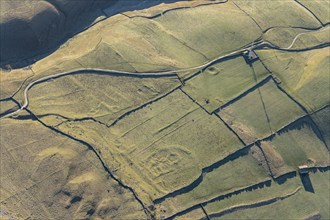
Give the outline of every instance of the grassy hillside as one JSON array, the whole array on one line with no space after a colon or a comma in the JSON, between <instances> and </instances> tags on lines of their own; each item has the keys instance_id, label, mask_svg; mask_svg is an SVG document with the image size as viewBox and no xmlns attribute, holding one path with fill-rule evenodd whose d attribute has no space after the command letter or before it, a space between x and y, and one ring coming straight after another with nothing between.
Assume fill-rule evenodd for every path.
<instances>
[{"instance_id":1,"label":"grassy hillside","mask_svg":"<svg viewBox=\"0 0 330 220\"><path fill-rule=\"evenodd\" d=\"M255 89L240 99L227 106L218 113L242 138L247 143L251 143L257 139L261 139L266 137L282 128L304 114L303 110L286 95L277 88L274 82L271 80Z\"/></svg>"},{"instance_id":2,"label":"grassy hillside","mask_svg":"<svg viewBox=\"0 0 330 220\"><path fill-rule=\"evenodd\" d=\"M310 120L302 119L294 123L291 127L280 132L273 138L269 140L261 142L261 147L264 151L265 155L268 160L271 171L274 176L279 176L291 171L296 170L298 166L305 165L320 167L330 166L330 160L329 153L326 146L312 121Z\"/></svg>"},{"instance_id":3,"label":"grassy hillside","mask_svg":"<svg viewBox=\"0 0 330 220\"><path fill-rule=\"evenodd\" d=\"M201 169L211 165L227 156L231 153L241 148L242 144L238 140L217 117L209 115L203 111L181 92L177 91L158 101L146 106L140 110L130 114L108 129L104 126L99 125L93 122L74 122L62 124L59 128L64 131L94 144L100 148L102 156L104 156L107 164L115 169L117 174L126 182L133 186L147 202L151 198L154 200L191 183L197 179L201 174Z\"/></svg>"},{"instance_id":4,"label":"grassy hillside","mask_svg":"<svg viewBox=\"0 0 330 220\"><path fill-rule=\"evenodd\" d=\"M330 69L330 54L329 47L315 50L303 52L288 52L271 50L263 51L264 50L258 51L258 54L263 61L268 67L281 81L281 87L283 88L304 106L307 110L311 112L315 111L329 103L329 98L330 84L328 83L330 79L329 73Z\"/></svg>"},{"instance_id":5,"label":"grassy hillside","mask_svg":"<svg viewBox=\"0 0 330 220\"><path fill-rule=\"evenodd\" d=\"M328 43L330 38L329 26L328 26L315 30L311 30L299 28L276 27L269 30L263 35L263 39L264 39L279 47L283 48L287 48L293 50L297 50L305 48L312 48L316 46Z\"/></svg>"},{"instance_id":6,"label":"grassy hillside","mask_svg":"<svg viewBox=\"0 0 330 220\"><path fill-rule=\"evenodd\" d=\"M290 197L276 202L271 204L251 209L241 210L224 216L216 219L272 219L276 218L293 219L304 219L314 217L324 219L328 219L330 216L328 206L329 208L329 201L328 197L329 187L329 172L323 173L318 173L313 174L312 172L310 175L310 179L313 184L314 188L314 192L306 192L305 190L301 190L297 193Z\"/></svg>"},{"instance_id":7,"label":"grassy hillside","mask_svg":"<svg viewBox=\"0 0 330 220\"><path fill-rule=\"evenodd\" d=\"M305 0L300 0L297 2L299 2L317 16L317 18L321 20L323 24L329 23L330 21L330 3L329 1L317 0L313 1Z\"/></svg>"},{"instance_id":8,"label":"grassy hillside","mask_svg":"<svg viewBox=\"0 0 330 220\"><path fill-rule=\"evenodd\" d=\"M250 155L247 155L242 157L228 163L216 169L209 173L203 174L203 181L198 185L192 189L181 194L176 195L174 198L170 198L166 200L162 203L160 208L166 211L166 215L170 216L180 211L185 210L197 204L203 203L221 196L258 183L263 182L269 179L267 172L260 166L256 162Z\"/></svg>"},{"instance_id":9,"label":"grassy hillside","mask_svg":"<svg viewBox=\"0 0 330 220\"><path fill-rule=\"evenodd\" d=\"M2 43L0 49L1 49L0 64L11 64L15 66L20 66L25 65L21 60L44 53L49 49L54 49L69 35L81 30L95 21L101 14L100 8L112 2L112 0L108 1L103 0L99 1L81 1L77 2L68 0L53 0L29 1L25 0L19 1L1 0L0 22L1 38Z\"/></svg>"},{"instance_id":10,"label":"grassy hillside","mask_svg":"<svg viewBox=\"0 0 330 220\"><path fill-rule=\"evenodd\" d=\"M259 61L252 64L252 68L247 65L242 56L234 59L213 65L204 70L200 75L187 82L183 89L187 93L196 101L210 112L211 112L226 104L231 100L249 89L268 76L269 74Z\"/></svg>"},{"instance_id":11,"label":"grassy hillside","mask_svg":"<svg viewBox=\"0 0 330 220\"><path fill-rule=\"evenodd\" d=\"M182 1L166 0L166 4L155 5L159 1L137 1L139 10L113 15L127 7L134 7L134 1L120 1L114 7L103 10L108 17L65 42L55 51L35 62L22 64L24 68L12 68L8 66L0 70L0 172L0 217L24 219L252 219L329 219L329 213L329 126L329 71L329 26L325 24L327 10L322 2L254 0L211 1L207 0ZM68 27L94 10L91 1L48 0L35 3L5 1L8 12L1 6L1 22L10 20L11 12L30 17L30 25L20 28L28 33L32 27L38 42L26 45L32 53L38 53L39 43L48 41L43 32L55 35L47 31L62 13L73 22L61 24ZM300 165L307 165L308 174L299 174ZM48 13L53 14L51 21L47 20ZM36 21L33 9L40 19ZM19 41L19 35L11 40ZM142 6L156 5L151 8Z\"/></svg>"},{"instance_id":12,"label":"grassy hillside","mask_svg":"<svg viewBox=\"0 0 330 220\"><path fill-rule=\"evenodd\" d=\"M285 183L281 185L275 182L272 182L268 185L262 188L243 192L221 200L216 200L205 205L205 210L207 211L208 215L212 217L212 219L216 219L218 217L223 216L223 218L227 218L227 213L233 212L240 207L244 207L246 205L250 205L257 204L262 202L269 201L272 199L287 195L294 193L297 189L301 189L301 184L298 178L294 178L289 180Z\"/></svg>"},{"instance_id":13,"label":"grassy hillside","mask_svg":"<svg viewBox=\"0 0 330 220\"><path fill-rule=\"evenodd\" d=\"M180 83L177 77L141 78L135 77L98 74L76 74L78 75L66 76L54 80L50 83L38 84L28 93L32 101L30 107L40 115L54 115L64 119L94 118L104 123L109 125L126 112L157 98L163 94L169 92L179 85Z\"/></svg>"},{"instance_id":14,"label":"grassy hillside","mask_svg":"<svg viewBox=\"0 0 330 220\"><path fill-rule=\"evenodd\" d=\"M1 116L6 115L6 114L14 111L18 109L19 108L15 102L11 100L6 100L1 102L0 103L0 114Z\"/></svg>"},{"instance_id":15,"label":"grassy hillside","mask_svg":"<svg viewBox=\"0 0 330 220\"><path fill-rule=\"evenodd\" d=\"M133 194L109 177L96 157L87 147L79 143L48 129L32 119L30 115L22 113L19 117L25 118L25 120L5 119L1 121L1 167L0 208L14 218L48 219L53 218L58 219L63 218L67 219L98 218L108 218L141 219L146 217L139 203L134 200ZM14 138L16 134L20 134L20 138Z\"/></svg>"},{"instance_id":16,"label":"grassy hillside","mask_svg":"<svg viewBox=\"0 0 330 220\"><path fill-rule=\"evenodd\" d=\"M233 2L238 6L245 12L254 19L263 31L267 30L269 28L278 26L283 27L303 27L314 28L322 26L317 19L307 10L295 1L296 0L280 1L266 0L262 1L254 0L234 0Z\"/></svg>"},{"instance_id":17,"label":"grassy hillside","mask_svg":"<svg viewBox=\"0 0 330 220\"><path fill-rule=\"evenodd\" d=\"M141 18L139 17L130 19L122 15L115 16L97 24L83 33L78 35L66 43L54 53L32 66L32 69L36 75L35 78L46 75L82 68L113 68L117 70L127 70L135 72L152 71L157 71L171 69L194 67L205 63L208 59L212 59L218 56L223 55L245 45L259 37L261 33L251 19L235 6L231 3L225 3L214 5L204 6L183 10L171 11L158 18L152 19ZM181 27L190 27L179 30L191 30L184 32L176 32L178 29L174 22L179 19ZM236 25L226 25L231 18L231 13L235 13L237 18L235 21ZM248 33L242 29L248 25L250 28ZM199 27L194 20L198 17ZM223 15L219 16L219 10ZM177 17L182 15L182 19ZM195 48L196 44L200 48ZM17 99L22 99L18 95ZM224 27L227 28L224 32Z\"/></svg>"},{"instance_id":18,"label":"grassy hillside","mask_svg":"<svg viewBox=\"0 0 330 220\"><path fill-rule=\"evenodd\" d=\"M330 126L328 122L330 121L330 115L329 113L330 109L329 104L328 106L313 114L312 117L314 121L315 121L319 128L322 136L329 150L330 146Z\"/></svg>"}]
</instances>

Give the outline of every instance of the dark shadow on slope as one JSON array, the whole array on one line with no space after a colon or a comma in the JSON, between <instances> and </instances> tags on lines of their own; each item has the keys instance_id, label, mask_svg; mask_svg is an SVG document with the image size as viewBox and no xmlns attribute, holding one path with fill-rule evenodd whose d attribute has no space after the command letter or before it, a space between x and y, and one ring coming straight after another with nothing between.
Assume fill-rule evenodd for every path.
<instances>
[{"instance_id":1,"label":"dark shadow on slope","mask_svg":"<svg viewBox=\"0 0 330 220\"><path fill-rule=\"evenodd\" d=\"M84 31L98 22L104 19L126 11L138 10L145 9L163 3L173 3L181 0L145 0L141 1L135 0L96 0L84 1L64 0L60 1L56 0L45 0L31 6L31 10L26 11L32 19L27 19L20 14L19 8L26 8L23 2L21 4L18 0L16 7L19 9L11 8L14 14L10 17L4 18L5 15L0 15L2 20L0 23L1 42L0 53L0 68L5 69L14 69L26 67L49 55L54 52L69 39L78 34ZM103 19L95 20L103 15Z\"/></svg>"},{"instance_id":2,"label":"dark shadow on slope","mask_svg":"<svg viewBox=\"0 0 330 220\"><path fill-rule=\"evenodd\" d=\"M21 107L20 105L15 99L11 98L7 98L0 101L0 117L1 118L6 115L16 111L17 110ZM5 103L3 102L11 102L16 105L14 106L9 107L11 108L3 108L1 105L1 103Z\"/></svg>"},{"instance_id":3,"label":"dark shadow on slope","mask_svg":"<svg viewBox=\"0 0 330 220\"><path fill-rule=\"evenodd\" d=\"M168 4L169 3L174 3L179 1L181 0L120 0L116 2L111 6L103 10L107 16L111 16L127 11L141 10L164 3Z\"/></svg>"},{"instance_id":4,"label":"dark shadow on slope","mask_svg":"<svg viewBox=\"0 0 330 220\"><path fill-rule=\"evenodd\" d=\"M302 183L305 190L305 191L313 193L315 193L313 186L308 173L304 174L300 174L300 178Z\"/></svg>"},{"instance_id":5,"label":"dark shadow on slope","mask_svg":"<svg viewBox=\"0 0 330 220\"><path fill-rule=\"evenodd\" d=\"M266 180L266 181L255 184L256 185L249 186L245 188L237 190L236 191L225 194L204 202L200 204L197 204L184 210L177 213L173 215L166 218L164 219L174 219L175 217L183 215L190 212L190 211L195 210L195 209L200 207L200 205L206 206L205 205L208 203L222 200L228 198L229 198L234 195L237 195L243 192L246 192L264 188L265 187L270 187L272 183L272 181L270 180Z\"/></svg>"},{"instance_id":6,"label":"dark shadow on slope","mask_svg":"<svg viewBox=\"0 0 330 220\"><path fill-rule=\"evenodd\" d=\"M265 187L271 187L274 182L270 180L267 180L267 181L259 183L256 184L224 195L221 195L215 198L193 206L179 212L171 216L166 218L167 219L174 219L179 216L183 215L200 207L200 205L204 206L212 202L218 201L229 198L234 195L238 195L241 193L247 192L264 188ZM265 201L263 201L256 205L266 205L270 204L279 200L282 200L289 197L293 195L297 192L299 191L299 187L298 189L291 193L287 195L277 198L272 199ZM309 168L309 172L327 172L330 170L330 166L326 166L328 167L319 167ZM296 175L296 171L291 173L285 174L285 179L291 178L295 178L297 174ZM227 212L215 214L211 214L210 217L220 217L224 214L227 214L233 211L228 209L228 213ZM247 205L246 207L244 204L242 208L254 208L255 204L251 205ZM311 190L310 186L308 186L307 190ZM274 181L278 184L277 180ZM236 210L234 209L233 209L234 212Z\"/></svg>"},{"instance_id":7,"label":"dark shadow on slope","mask_svg":"<svg viewBox=\"0 0 330 220\"><path fill-rule=\"evenodd\" d=\"M110 5L114 0L92 0L90 1L56 0L33 1L29 2L23 1L16 1L10 5L4 3L2 6L11 13L1 13L0 31L1 35L0 56L0 67L4 69L15 69L28 66L41 59L47 56L56 50L71 37L83 31L94 23L95 20L102 15L101 9L105 6ZM61 4L54 4L59 2Z\"/></svg>"},{"instance_id":8,"label":"dark shadow on slope","mask_svg":"<svg viewBox=\"0 0 330 220\"><path fill-rule=\"evenodd\" d=\"M160 203L168 198L174 197L178 195L186 193L190 191L199 185L203 180L203 175L213 171L213 170L218 168L223 165L240 157L248 154L249 150L253 144L251 144L231 154L225 158L209 166L202 169L202 174L192 183L187 186L172 192L162 197L154 200L155 205L156 204ZM305 126L313 126L312 121L311 123L310 119L308 115L307 116L303 116L294 121L278 131L277 134L273 134L263 140L271 141L276 136L292 130L301 130ZM289 179L296 177L297 175L296 171L293 171L274 178L274 181L279 184L283 184ZM269 79L264 82L265 84Z\"/></svg>"},{"instance_id":9,"label":"dark shadow on slope","mask_svg":"<svg viewBox=\"0 0 330 220\"><path fill-rule=\"evenodd\" d=\"M327 146L321 133L319 129L315 123L311 118L309 115L305 115L294 122L290 124L276 133L279 135L280 135L284 133L289 132L292 130L300 130L304 128L304 127L308 127L311 128L311 129L315 135L325 146L326 149L327 147Z\"/></svg>"},{"instance_id":10,"label":"dark shadow on slope","mask_svg":"<svg viewBox=\"0 0 330 220\"><path fill-rule=\"evenodd\" d=\"M249 204L243 204L231 207L217 213L211 214L210 217L213 218L218 218L231 213L241 210L248 209L252 209L264 206L269 205L276 202L280 200L283 200L290 197L295 194L299 191L299 188L293 192L287 195L276 197L270 198L270 199L257 202Z\"/></svg>"},{"instance_id":11,"label":"dark shadow on slope","mask_svg":"<svg viewBox=\"0 0 330 220\"><path fill-rule=\"evenodd\" d=\"M290 172L282 175L274 179L275 182L281 185L282 184L284 183L289 179L295 178L297 175L296 171L292 171L294 172Z\"/></svg>"},{"instance_id":12,"label":"dark shadow on slope","mask_svg":"<svg viewBox=\"0 0 330 220\"><path fill-rule=\"evenodd\" d=\"M187 193L197 187L203 180L204 175L205 175L210 172L231 161L233 161L248 154L249 150L252 145L243 148L233 153L221 160L209 166L202 169L202 172L200 176L194 181L190 184L184 187L174 191L166 195L155 200L154 201L155 204L158 204L169 198L178 196L178 195Z\"/></svg>"}]
</instances>

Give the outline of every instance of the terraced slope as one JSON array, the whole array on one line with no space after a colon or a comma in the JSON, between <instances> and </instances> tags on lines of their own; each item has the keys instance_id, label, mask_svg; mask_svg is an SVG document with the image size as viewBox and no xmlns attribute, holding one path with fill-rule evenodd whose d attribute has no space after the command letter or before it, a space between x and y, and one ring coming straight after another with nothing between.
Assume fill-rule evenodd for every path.
<instances>
[{"instance_id":1,"label":"terraced slope","mask_svg":"<svg viewBox=\"0 0 330 220\"><path fill-rule=\"evenodd\" d=\"M325 9L321 9L322 1L311 3L304 1L250 1L240 0L218 1L197 0L163 4L139 11L132 11L113 16L101 21L69 40L53 53L30 66L11 70L1 70L0 104L1 153L0 214L8 217L50 219L85 219L265 219L284 218L301 219L329 219L330 168L329 139L330 69L329 28ZM305 166L304 174L299 173L299 166ZM107 14L115 13L108 8Z\"/></svg>"}]
</instances>

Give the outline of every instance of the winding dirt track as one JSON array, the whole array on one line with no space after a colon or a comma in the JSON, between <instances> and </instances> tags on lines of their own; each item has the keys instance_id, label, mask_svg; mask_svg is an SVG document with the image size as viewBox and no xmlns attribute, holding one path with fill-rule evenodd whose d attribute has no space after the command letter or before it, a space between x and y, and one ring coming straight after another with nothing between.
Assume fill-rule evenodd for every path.
<instances>
[{"instance_id":1,"label":"winding dirt track","mask_svg":"<svg viewBox=\"0 0 330 220\"><path fill-rule=\"evenodd\" d=\"M207 67L217 62L226 58L242 54L242 53L254 50L260 48L267 48L288 51L292 51L291 49L299 37L312 32L305 32L296 35L292 42L289 46L285 48L281 48L267 41L257 41L251 43L245 47L228 53L224 55L218 57L201 65L193 67L182 69L171 70L167 71L153 72L128 72L115 70L99 69L88 68L72 70L73 71L62 72L42 77L36 80L31 82L25 87L24 92L24 103L19 109L0 118L0 119L10 117L14 115L27 108L29 104L28 91L35 85L45 82L49 80L58 78L64 76L76 74L85 74L90 73L94 74L111 75L115 75L137 77L161 77L178 76L178 72L183 72L195 70L199 70ZM249 208L251 207L266 204L264 203L274 202L280 199L284 199L287 197L278 197L270 200L266 200L255 204L250 204L233 207L229 209L215 214L218 215L223 215L237 210ZM121 183L120 181L113 176L107 166L103 162L99 154L87 143L79 141L85 145L88 145L96 154L99 158L107 172L111 174L114 179ZM133 189L123 184L122 185L132 191L134 195L143 206L145 210L145 207L142 201L139 200L136 194ZM329 29L329 26L321 30L315 31L316 32L322 32ZM74 137L69 136L78 142L79 140L74 138ZM295 194L299 189L298 189L291 194Z\"/></svg>"},{"instance_id":2,"label":"winding dirt track","mask_svg":"<svg viewBox=\"0 0 330 220\"><path fill-rule=\"evenodd\" d=\"M323 32L324 31L328 30L330 27L330 26L327 26L327 27L319 29L320 30L312 31L304 32L299 34L294 38L292 42L287 48L283 48L283 49L288 50L292 48L298 38L303 35L307 35L311 33Z\"/></svg>"},{"instance_id":3,"label":"winding dirt track","mask_svg":"<svg viewBox=\"0 0 330 220\"><path fill-rule=\"evenodd\" d=\"M193 70L197 70L208 66L219 60L232 56L239 54L250 49L252 49L258 46L263 46L261 45L265 43L261 43L244 49L237 50L222 56L216 58L204 64L194 67L167 71L157 72L138 72L140 73L132 72L128 72L115 70L97 69L90 68L78 69L66 72L62 72L46 76L38 79L29 83L26 87L24 91L24 103L21 108L13 112L2 117L3 118L9 117L16 114L20 111L28 107L29 103L28 95L28 91L35 85L46 81L68 75L76 74L89 73L103 74L114 75L131 76L140 77L146 77L151 76L158 77L177 76L177 72L184 72Z\"/></svg>"},{"instance_id":4,"label":"winding dirt track","mask_svg":"<svg viewBox=\"0 0 330 220\"><path fill-rule=\"evenodd\" d=\"M244 52L253 50L257 48L264 47L281 50L285 50L290 51L290 50L296 41L299 37L305 34L312 33L310 32L305 32L297 35L293 40L289 47L281 48L275 45L270 42L261 40L262 41L253 42L248 46L244 48L233 51L225 55L220 56L208 62L198 66L182 69L171 70L167 71L155 72L128 72L115 70L97 69L90 68L78 69L70 71L57 73L43 77L29 83L26 87L24 91L24 103L19 109L0 118L6 118L12 116L16 114L22 110L26 109L29 105L28 92L34 85L53 79L68 75L76 74L91 73L97 74L120 75L124 76L147 77L159 77L178 76L177 73L181 72L185 72L194 70L198 70L209 66L218 61L226 58L241 54ZM323 29L315 31L317 32L321 32L329 29L330 25Z\"/></svg>"}]
</instances>

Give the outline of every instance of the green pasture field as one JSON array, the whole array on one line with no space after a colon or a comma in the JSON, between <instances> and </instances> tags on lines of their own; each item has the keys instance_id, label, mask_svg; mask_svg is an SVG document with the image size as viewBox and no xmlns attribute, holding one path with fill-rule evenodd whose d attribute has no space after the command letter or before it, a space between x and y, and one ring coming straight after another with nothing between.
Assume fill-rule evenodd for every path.
<instances>
[{"instance_id":1,"label":"green pasture field","mask_svg":"<svg viewBox=\"0 0 330 220\"><path fill-rule=\"evenodd\" d=\"M293 0L282 1L264 0L263 1L257 0L233 0L236 4L257 22L264 32L268 28L281 26L282 27L299 27L314 28L322 26L315 17L303 7Z\"/></svg>"},{"instance_id":2,"label":"green pasture field","mask_svg":"<svg viewBox=\"0 0 330 220\"><path fill-rule=\"evenodd\" d=\"M329 30L329 26L316 30L307 30L302 28L280 27L274 28L268 31L263 35L263 39L270 42L275 45L281 48L288 48L292 50L297 50L306 48L310 48L329 42L330 35Z\"/></svg>"},{"instance_id":3,"label":"green pasture field","mask_svg":"<svg viewBox=\"0 0 330 220\"><path fill-rule=\"evenodd\" d=\"M23 87L33 80L48 75L84 68L92 68L111 69L136 72L151 72L186 68L198 66L205 63L209 60L228 53L240 48L260 37L261 33L251 19L229 1L228 3L204 6L168 12L158 18L150 19L138 17L134 18L129 18L123 15L117 15L100 22L82 33L77 35L69 40L56 51L33 65L32 69L35 75L25 83ZM187 77L197 71L179 73L183 77ZM16 97L21 101L22 97L21 91ZM242 30L247 26L251 27L247 32ZM235 13L235 26L231 17Z\"/></svg>"},{"instance_id":4,"label":"green pasture field","mask_svg":"<svg viewBox=\"0 0 330 220\"><path fill-rule=\"evenodd\" d=\"M275 45L281 48L286 48L290 46L296 35L303 33L308 33L309 31L305 29L301 28L283 27L274 27L263 34L263 39L270 42Z\"/></svg>"},{"instance_id":5,"label":"green pasture field","mask_svg":"<svg viewBox=\"0 0 330 220\"><path fill-rule=\"evenodd\" d=\"M328 149L330 148L330 109L329 104L327 107L317 112L312 115L312 118L315 122L320 130L322 136L324 140L327 145Z\"/></svg>"},{"instance_id":6,"label":"green pasture field","mask_svg":"<svg viewBox=\"0 0 330 220\"><path fill-rule=\"evenodd\" d=\"M272 148L281 155L286 165L290 166L292 170L297 169L299 165L322 166L326 166L330 165L330 160L329 153L324 143L316 133L316 129L313 125L310 120L304 119L294 124L294 127L285 130L276 135L274 139L270 141L265 141L265 145L267 143L271 145ZM272 156L270 153L269 157L271 160Z\"/></svg>"},{"instance_id":7,"label":"green pasture field","mask_svg":"<svg viewBox=\"0 0 330 220\"><path fill-rule=\"evenodd\" d=\"M266 181L270 178L268 174L257 162L254 158L249 155L245 155L227 163L215 169L211 172L203 175L203 181L198 185L192 189L182 194L176 195L175 197L169 198L162 203L160 207L166 210L166 214L170 215L170 214L179 212L189 208L193 206L210 200L222 195L224 195L255 184Z\"/></svg>"},{"instance_id":8,"label":"green pasture field","mask_svg":"<svg viewBox=\"0 0 330 220\"><path fill-rule=\"evenodd\" d=\"M196 209L195 209L187 213L185 213L181 215L176 216L174 219L177 220L185 220L198 219L202 219L206 217L204 212L203 212L202 208L198 208Z\"/></svg>"},{"instance_id":9,"label":"green pasture field","mask_svg":"<svg viewBox=\"0 0 330 220\"><path fill-rule=\"evenodd\" d=\"M298 1L310 10L321 20L323 24L330 22L330 3L329 1L319 0L310 1L308 0L298 0Z\"/></svg>"},{"instance_id":10,"label":"green pasture field","mask_svg":"<svg viewBox=\"0 0 330 220\"><path fill-rule=\"evenodd\" d=\"M177 77L167 77L143 78L124 76L117 76L93 74L84 74L64 76L50 81L35 85L28 93L30 101L29 108L39 115L50 114L60 115L66 118L76 119L90 117L97 119L109 125L117 118L126 112L158 97L170 91L180 84Z\"/></svg>"},{"instance_id":11,"label":"green pasture field","mask_svg":"<svg viewBox=\"0 0 330 220\"><path fill-rule=\"evenodd\" d=\"M288 52L272 50L261 50L257 52L260 58L271 71L279 78L281 82L280 86L284 89L299 102L310 112L316 111L329 103L329 98L330 86L329 82L330 78L329 71L330 73L330 52L328 47L320 49L317 49L309 51L299 52Z\"/></svg>"},{"instance_id":12,"label":"green pasture field","mask_svg":"<svg viewBox=\"0 0 330 220\"><path fill-rule=\"evenodd\" d=\"M227 61L215 64L209 67L199 75L188 81L182 89L186 92L202 106L210 112L212 112L247 90L268 76L269 74L259 61L257 61L252 64L252 68L246 63L243 57L237 57L237 58Z\"/></svg>"},{"instance_id":13,"label":"green pasture field","mask_svg":"<svg viewBox=\"0 0 330 220\"><path fill-rule=\"evenodd\" d=\"M329 206L329 192L330 188L329 185L330 171L324 172L310 173L309 177L313 187L314 192L305 191L304 189L299 190L299 192L292 196L283 200L278 200L277 202L267 205L251 209L239 210L235 212L215 219L260 219L306 219L310 218L314 216L318 219L330 219Z\"/></svg>"},{"instance_id":14,"label":"green pasture field","mask_svg":"<svg viewBox=\"0 0 330 220\"><path fill-rule=\"evenodd\" d=\"M324 24L329 21L327 3L322 4L322 0L309 1L303 0L232 0L218 4L216 0L195 0L155 6L149 10L127 12L109 17L71 38L47 56L26 67L12 70L9 65L0 70L0 114L19 108L11 101L7 101L12 95L19 103L24 104L24 90L31 82L53 74L53 79L34 85L28 92L29 107L10 118L0 118L1 145L0 150L0 213L7 213L15 219L148 219L140 202L160 220L184 211L174 219L206 219L204 209L214 219L329 219L329 173L330 121L329 117L330 71L330 47L315 49L310 48L329 41L329 25L322 26L315 16L296 1L308 6ZM304 33L293 44L291 52L259 46L255 51L260 58L249 65L240 54L215 61L207 68L203 64L237 51L260 40L266 40L282 48L289 47L298 33ZM56 74L86 68L136 73L131 76L111 73L97 74L91 72L64 76L56 78ZM297 171L300 165L322 167L308 174L312 185L305 187ZM235 210L220 217L215 214L244 205L251 205L256 207ZM158 72L175 70L182 81L176 76L156 76ZM164 10L181 6L186 8L160 13ZM154 73L154 76L135 76L143 72ZM269 204L257 205L275 198L279 199ZM49 0L63 4L68 0ZM6 0L6 5L15 4ZM52 4L42 1L47 7ZM0 12L7 14L1 6Z\"/></svg>"},{"instance_id":15,"label":"green pasture field","mask_svg":"<svg viewBox=\"0 0 330 220\"><path fill-rule=\"evenodd\" d=\"M222 159L243 146L234 135L218 118L203 111L180 91L177 91L161 100L135 113L120 121L113 129L116 133L116 141L120 142L122 146L127 146L125 152L122 147L122 152L126 154L144 173L152 182L156 183L158 187L163 193L156 196L152 195L155 199L161 196L164 192L168 193L187 185L194 181L201 173L201 169L210 165Z\"/></svg>"},{"instance_id":16,"label":"green pasture field","mask_svg":"<svg viewBox=\"0 0 330 220\"><path fill-rule=\"evenodd\" d=\"M263 188L259 188L249 191L242 192L236 195L232 195L231 197L225 198L221 200L217 200L206 204L204 207L206 211L209 216L216 216L216 214L220 213L226 210L228 210L245 205L255 204L260 202L287 195L302 187L302 185L299 177L295 177L295 178L287 180L285 183L281 184L275 183L277 182L272 181L270 186L264 186ZM226 215L223 215L223 218L226 218Z\"/></svg>"},{"instance_id":17,"label":"green pasture field","mask_svg":"<svg viewBox=\"0 0 330 220\"><path fill-rule=\"evenodd\" d=\"M59 129L83 139L95 146L100 151L106 162L111 167L117 166L116 171L120 178L134 187L148 202L148 198L154 200L190 184L200 176L202 168L207 167L243 147L236 136L216 117L208 114L201 109L179 90L162 99L126 116L116 124L108 129L104 126L91 122L74 122L61 125Z\"/></svg>"},{"instance_id":18,"label":"green pasture field","mask_svg":"<svg viewBox=\"0 0 330 220\"><path fill-rule=\"evenodd\" d=\"M298 49L310 48L330 42L330 26L327 26L327 27L320 29L320 30L308 32L309 33L300 36L295 43L292 48L293 49Z\"/></svg>"},{"instance_id":19,"label":"green pasture field","mask_svg":"<svg viewBox=\"0 0 330 220\"><path fill-rule=\"evenodd\" d=\"M229 2L222 4L198 7L180 11L172 11L161 16L155 19L166 31L175 37L184 44L207 57L209 59L213 59L220 55L223 55L234 50L242 47L260 37L261 33L256 24L246 14L236 7L230 0ZM231 19L235 16L235 20Z\"/></svg>"},{"instance_id":20,"label":"green pasture field","mask_svg":"<svg viewBox=\"0 0 330 220\"><path fill-rule=\"evenodd\" d=\"M246 143L252 143L257 139L261 139L280 129L284 126L292 122L304 114L303 110L286 95L278 89L274 82L272 80L252 91L243 97L227 106L218 113L241 137Z\"/></svg>"}]
</instances>

